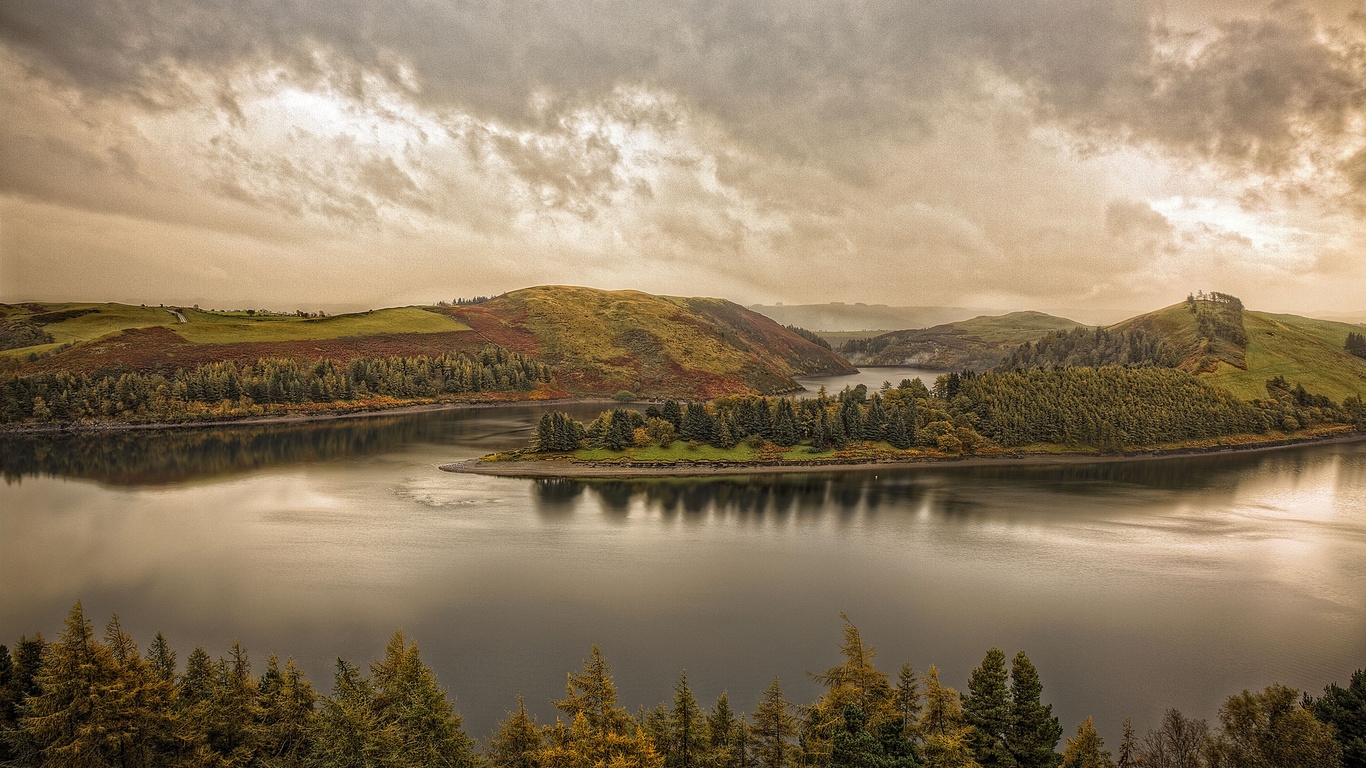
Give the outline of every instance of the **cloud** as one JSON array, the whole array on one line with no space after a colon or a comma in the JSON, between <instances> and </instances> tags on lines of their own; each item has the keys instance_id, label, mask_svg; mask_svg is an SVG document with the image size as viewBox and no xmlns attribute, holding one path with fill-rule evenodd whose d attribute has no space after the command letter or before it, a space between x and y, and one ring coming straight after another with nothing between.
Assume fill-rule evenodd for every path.
<instances>
[{"instance_id":1,"label":"cloud","mask_svg":"<svg viewBox=\"0 0 1366 768\"><path fill-rule=\"evenodd\" d=\"M1350 261L1366 214L1366 35L1342 14L1295 4L1229 5L1170 19L1157 6L1125 0L976 0L972 2L608 1L594 3L250 0L123 0L117 3L0 0L0 96L0 191L31 228L55 206L155 223L167 245L130 234L121 241L170 261L198 231L206 242L252 243L298 270L359 245L413 273L409 301L455 264L481 294L539 281L582 282L589 277L671 293L716 293L754 299L936 302L974 292L1028 305L1043 297L1180 296L1239 258L1257 267L1225 279L1276 296L1275 276ZM27 265L4 292L57 290L34 264L95 258L48 232L11 232L5 260ZM1179 219L1153 203L1174 198L1217 200L1223 224L1241 210L1238 226ZM370 282L342 280L328 289L365 303ZM1336 293L1340 302L1366 302L1366 288ZM244 296L263 286L237 271Z\"/></svg>"}]
</instances>

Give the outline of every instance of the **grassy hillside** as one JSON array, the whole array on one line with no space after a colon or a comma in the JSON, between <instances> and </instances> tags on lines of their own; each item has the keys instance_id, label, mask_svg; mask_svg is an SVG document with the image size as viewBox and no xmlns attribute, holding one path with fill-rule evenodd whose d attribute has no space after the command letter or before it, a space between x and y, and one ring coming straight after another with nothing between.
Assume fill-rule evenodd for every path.
<instances>
[{"instance_id":1,"label":"grassy hillside","mask_svg":"<svg viewBox=\"0 0 1366 768\"><path fill-rule=\"evenodd\" d=\"M997 316L980 316L959 322L944 324L925 329L894 331L844 348L845 355L852 361L869 365L909 365L938 370L986 370L996 365L1014 347L1027 341L1035 341L1050 332L1082 327L1078 322L1038 312L1015 312Z\"/></svg>"},{"instance_id":2,"label":"grassy hillside","mask_svg":"<svg viewBox=\"0 0 1366 768\"><path fill-rule=\"evenodd\" d=\"M530 355L558 367L558 384L571 393L610 393L623 390L644 396L711 397L740 391L777 392L797 388L792 375L847 372L853 369L839 356L800 337L767 318L728 301L717 299L662 297L634 291L606 291L580 287L544 286L516 291L477 305L441 308L493 342Z\"/></svg>"},{"instance_id":3,"label":"grassy hillside","mask_svg":"<svg viewBox=\"0 0 1366 768\"><path fill-rule=\"evenodd\" d=\"M644 396L708 397L747 391L770 393L796 388L793 375L853 370L842 358L747 309L720 299L662 297L636 292L609 292L586 288L542 287L513 292L478 305L455 307L402 307L322 318L257 315L110 304L50 304L0 305L0 323L11 329L10 340L44 341L3 352L24 374L68 371L100 374L130 372L169 374L175 370L226 360L249 362L266 356L305 360L428 355L477 350L491 341L556 366L562 393L603 396L625 390Z\"/></svg>"},{"instance_id":4,"label":"grassy hillside","mask_svg":"<svg viewBox=\"0 0 1366 768\"><path fill-rule=\"evenodd\" d=\"M1344 345L1348 332L1361 332L1358 326L1332 321L1244 310L1242 314L1246 345L1238 346L1223 340L1210 341L1200 337L1194 315L1184 302L1124 321L1111 327L1115 329L1141 328L1162 335L1183 357L1182 368L1205 377L1212 383L1246 399L1266 397L1265 381L1279 375L1292 382L1300 382L1313 393L1326 395L1336 401L1353 394L1366 395L1366 362L1345 352Z\"/></svg>"}]
</instances>

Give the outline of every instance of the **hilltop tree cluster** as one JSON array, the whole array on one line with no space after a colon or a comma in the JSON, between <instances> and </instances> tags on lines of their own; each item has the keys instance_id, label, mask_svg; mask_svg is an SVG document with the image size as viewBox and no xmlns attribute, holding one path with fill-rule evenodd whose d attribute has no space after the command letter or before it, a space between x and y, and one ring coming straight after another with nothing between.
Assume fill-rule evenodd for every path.
<instances>
[{"instance_id":1,"label":"hilltop tree cluster","mask_svg":"<svg viewBox=\"0 0 1366 768\"><path fill-rule=\"evenodd\" d=\"M788 325L784 327L790 331L815 344L828 350L832 348L828 341L811 331L794 325Z\"/></svg>"},{"instance_id":2,"label":"hilltop tree cluster","mask_svg":"<svg viewBox=\"0 0 1366 768\"><path fill-rule=\"evenodd\" d=\"M723 397L709 404L666 401L662 409L652 405L643 413L620 409L604 412L586 428L564 413L546 414L538 425L532 448L546 453L587 448L620 451L633 446L670 446L676 439L726 449L745 441L782 447L805 445L813 452L836 450L855 444L883 444L897 450L927 448L949 453L971 453L991 444L1008 448L1034 444L1082 446L1109 450L1278 431L1292 432L1325 424L1353 424L1366 429L1366 410L1355 396L1340 405L1279 379L1268 382L1268 399L1246 402L1183 371L1170 368L1112 366L955 373L940 376L930 390L917 378L869 395L865 386L804 400L748 396Z\"/></svg>"},{"instance_id":3,"label":"hilltop tree cluster","mask_svg":"<svg viewBox=\"0 0 1366 768\"><path fill-rule=\"evenodd\" d=\"M172 376L133 373L99 376L68 372L32 375L7 375L0 379L0 417L5 423L85 420L89 419L170 420L210 416L260 415L268 405L295 405L364 402L377 397L404 400L429 400L451 395L525 391L552 380L552 368L531 358L488 344L477 353L411 357L357 358L343 365L327 359L309 363L279 358L260 359L253 363L218 362L176 371Z\"/></svg>"},{"instance_id":4,"label":"hilltop tree cluster","mask_svg":"<svg viewBox=\"0 0 1366 768\"><path fill-rule=\"evenodd\" d=\"M749 714L736 711L724 692L709 709L701 706L682 673L668 702L632 714L620 703L609 663L596 645L581 670L570 675L553 724L538 722L520 698L481 749L465 732L460 715L413 643L399 631L367 672L339 658L330 696L320 696L292 661L270 656L259 678L240 643L218 660L196 647L183 665L159 633L144 654L114 616L99 638L77 602L58 641L22 637L12 654L0 645L0 760L4 765L145 768L171 766L534 768L1089 768L1272 766L1359 768L1366 764L1366 670L1357 671L1346 688L1332 684L1317 699L1279 685L1230 697L1220 711L1220 730L1172 710L1140 740L1127 719L1116 754L1107 748L1089 717L1069 737L1043 697L1041 677L1025 652L1010 658L994 647L971 673L966 694L944 685L934 665L922 674L904 662L894 676L876 667L876 651L846 617L838 664L811 676L822 688L815 702L799 707L786 700L776 677Z\"/></svg>"},{"instance_id":5,"label":"hilltop tree cluster","mask_svg":"<svg viewBox=\"0 0 1366 768\"><path fill-rule=\"evenodd\" d=\"M1231 295L1217 292L1200 293L1187 296L1187 307L1196 316L1198 336L1203 340L1212 343L1218 340L1224 341L1239 349L1246 348L1247 338L1242 315L1244 307L1240 299Z\"/></svg>"},{"instance_id":6,"label":"hilltop tree cluster","mask_svg":"<svg viewBox=\"0 0 1366 768\"><path fill-rule=\"evenodd\" d=\"M998 370L1012 371L1038 368L1119 366L1128 367L1176 367L1182 362L1176 351L1158 335L1140 329L1113 331L1101 328L1090 329L1077 328L1072 330L1051 332L1036 342L1026 342L1012 351L998 366Z\"/></svg>"},{"instance_id":7,"label":"hilltop tree cluster","mask_svg":"<svg viewBox=\"0 0 1366 768\"><path fill-rule=\"evenodd\" d=\"M1349 353L1360 358L1366 359L1366 337L1359 333L1349 333L1346 340L1345 346L1345 350Z\"/></svg>"}]
</instances>

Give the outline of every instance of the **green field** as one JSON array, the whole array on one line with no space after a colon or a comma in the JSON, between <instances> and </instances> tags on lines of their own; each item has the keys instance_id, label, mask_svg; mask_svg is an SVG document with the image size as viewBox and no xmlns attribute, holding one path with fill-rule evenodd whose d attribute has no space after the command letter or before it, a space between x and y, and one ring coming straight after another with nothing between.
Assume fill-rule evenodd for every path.
<instances>
[{"instance_id":1,"label":"green field","mask_svg":"<svg viewBox=\"0 0 1366 768\"><path fill-rule=\"evenodd\" d=\"M398 333L433 333L468 330L468 326L448 316L412 306L321 318L273 318L243 321L240 317L215 316L211 322L201 322L201 316L209 313L186 312L188 323L170 326L189 342L204 344L311 340Z\"/></svg>"},{"instance_id":2,"label":"green field","mask_svg":"<svg viewBox=\"0 0 1366 768\"><path fill-rule=\"evenodd\" d=\"M1216 372L1208 375L1209 380L1243 398L1266 397L1265 381L1279 375L1292 382L1302 383L1312 393L1325 395L1337 402L1352 394L1366 397L1366 361L1349 354L1343 348L1347 334L1358 330L1357 326L1290 315L1279 315L1244 311L1244 325L1249 339L1246 351L1247 371L1222 363Z\"/></svg>"},{"instance_id":3,"label":"green field","mask_svg":"<svg viewBox=\"0 0 1366 768\"><path fill-rule=\"evenodd\" d=\"M188 341L199 344L316 340L380 334L427 333L468 330L468 326L449 316L414 307L393 308L321 318L307 318L279 315L248 316L243 312L215 312L184 308L173 308L183 314L188 322L183 323L167 308L118 304L55 303L42 305L46 312L35 313L23 305L0 306L0 321L31 320L54 338L52 343L5 350L3 354L13 356L41 355L65 344L89 342L119 331L156 326L170 328ZM56 322L42 323L43 316L60 312L78 312L83 314Z\"/></svg>"}]
</instances>

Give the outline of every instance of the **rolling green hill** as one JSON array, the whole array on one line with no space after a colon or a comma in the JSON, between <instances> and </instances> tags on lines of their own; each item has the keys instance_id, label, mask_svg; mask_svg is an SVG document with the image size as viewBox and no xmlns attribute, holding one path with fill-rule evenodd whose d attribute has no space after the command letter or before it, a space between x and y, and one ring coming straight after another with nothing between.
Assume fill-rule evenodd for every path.
<instances>
[{"instance_id":1,"label":"rolling green hill","mask_svg":"<svg viewBox=\"0 0 1366 768\"><path fill-rule=\"evenodd\" d=\"M738 305L720 299L661 297L637 292L549 286L515 291L477 305L452 307L401 307L322 318L258 315L114 304L42 304L0 305L0 325L5 328L6 347L6 367L22 374L69 372L112 374L127 372L170 374L176 370L229 360L243 363L271 357L310 361L473 352L492 342L557 367L557 392L576 395L609 395L625 389L641 396L707 397L744 392L773 393L797 388L793 375L848 372L853 369L837 355Z\"/></svg>"},{"instance_id":2,"label":"rolling green hill","mask_svg":"<svg viewBox=\"0 0 1366 768\"><path fill-rule=\"evenodd\" d=\"M1015 347L1027 341L1035 341L1050 332L1083 327L1081 323L1043 313L1025 311L996 316L979 316L967 320L921 329L896 331L860 341L850 341L840 350L850 360L863 365L906 365L938 370L986 370L994 366Z\"/></svg>"},{"instance_id":3,"label":"rolling green hill","mask_svg":"<svg viewBox=\"0 0 1366 768\"><path fill-rule=\"evenodd\" d=\"M1246 340L1241 346L1221 339L1211 341L1200 336L1195 316L1184 302L1121 322L1111 329L1141 328L1159 334L1182 354L1181 368L1197 374L1245 399L1266 397L1265 381L1278 375L1302 384L1312 393L1325 395L1338 402L1352 394L1366 396L1366 361L1348 354L1344 349L1347 333L1360 332L1360 326L1287 314L1275 314L1244 310L1241 314Z\"/></svg>"}]
</instances>

